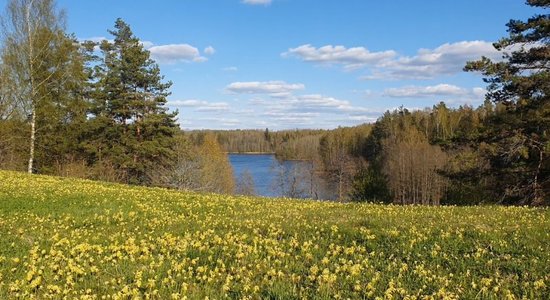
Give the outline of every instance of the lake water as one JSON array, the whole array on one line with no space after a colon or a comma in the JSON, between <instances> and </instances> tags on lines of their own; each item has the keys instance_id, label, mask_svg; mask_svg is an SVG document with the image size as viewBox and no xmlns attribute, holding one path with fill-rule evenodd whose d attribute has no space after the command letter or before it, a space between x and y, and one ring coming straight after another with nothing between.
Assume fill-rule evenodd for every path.
<instances>
[{"instance_id":1,"label":"lake water","mask_svg":"<svg viewBox=\"0 0 550 300\"><path fill-rule=\"evenodd\" d=\"M274 167L278 163L274 155L268 154L229 154L229 158L236 180L246 170L251 174L254 181L255 193L260 196L264 196L273 197L280 196L278 192L273 187L276 178L276 174Z\"/></svg>"},{"instance_id":2,"label":"lake water","mask_svg":"<svg viewBox=\"0 0 550 300\"><path fill-rule=\"evenodd\" d=\"M228 154L237 183L239 178L244 171L248 171L251 175L254 182L255 194L260 196L275 197L287 196L297 198L333 199L335 197L331 193L332 189L320 178L316 177L309 172L308 163L299 161L288 161L280 162L271 154Z\"/></svg>"}]
</instances>

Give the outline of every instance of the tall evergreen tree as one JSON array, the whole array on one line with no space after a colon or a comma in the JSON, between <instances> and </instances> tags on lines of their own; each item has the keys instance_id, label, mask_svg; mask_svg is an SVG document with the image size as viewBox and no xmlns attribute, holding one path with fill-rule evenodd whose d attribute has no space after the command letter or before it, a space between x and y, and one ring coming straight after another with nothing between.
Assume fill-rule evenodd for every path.
<instances>
[{"instance_id":1,"label":"tall evergreen tree","mask_svg":"<svg viewBox=\"0 0 550 300\"><path fill-rule=\"evenodd\" d=\"M485 57L477 61L467 63L465 71L481 71L488 86L487 99L504 106L505 110L491 118L482 141L489 145L485 154L491 161L491 174L499 177L495 189L504 191L502 200L511 203L541 204L550 202L550 33L550 14L539 14L525 21L512 20L507 24L509 36L494 44L495 49L503 52L503 61L492 61ZM526 4L545 9L550 8L550 0L528 0Z\"/></svg>"},{"instance_id":2,"label":"tall evergreen tree","mask_svg":"<svg viewBox=\"0 0 550 300\"><path fill-rule=\"evenodd\" d=\"M150 54L133 34L129 25L118 18L115 23L115 29L110 31L114 38L114 42L104 41L99 45L102 55L101 60L95 68L95 90L90 113L92 117L88 130L86 148L91 155L92 163L103 163L107 161L124 172L126 182L136 184L148 184L150 180L148 172L154 166L168 163L173 154L174 135L178 127L175 120L177 112L169 113L165 106L171 81L164 83L158 65L150 58Z\"/></svg>"}]
</instances>

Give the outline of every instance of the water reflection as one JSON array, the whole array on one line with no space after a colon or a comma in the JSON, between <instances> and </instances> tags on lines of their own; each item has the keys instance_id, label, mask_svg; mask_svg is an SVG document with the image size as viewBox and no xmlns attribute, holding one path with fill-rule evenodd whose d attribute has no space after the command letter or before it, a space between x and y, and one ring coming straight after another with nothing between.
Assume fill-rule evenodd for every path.
<instances>
[{"instance_id":1,"label":"water reflection","mask_svg":"<svg viewBox=\"0 0 550 300\"><path fill-rule=\"evenodd\" d=\"M251 155L249 154L230 154L229 159L232 165L237 182L241 184L248 182L243 179L243 175L246 177L248 173L252 179L255 193L260 196L275 197L282 197L322 199L326 200L335 199L332 190L324 179L321 173L312 162L304 161L286 161L278 162L274 155L266 154Z\"/></svg>"}]
</instances>

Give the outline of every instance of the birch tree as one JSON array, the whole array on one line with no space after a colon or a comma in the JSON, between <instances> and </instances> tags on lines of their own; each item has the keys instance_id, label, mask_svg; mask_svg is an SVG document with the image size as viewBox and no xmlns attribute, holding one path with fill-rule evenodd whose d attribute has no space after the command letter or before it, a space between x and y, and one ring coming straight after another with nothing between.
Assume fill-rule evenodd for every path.
<instances>
[{"instance_id":1,"label":"birch tree","mask_svg":"<svg viewBox=\"0 0 550 300\"><path fill-rule=\"evenodd\" d=\"M30 124L28 163L27 169L30 174L34 169L35 152L37 127L37 110L41 103L47 98L51 81L60 71L60 65L56 65L53 60L58 44L66 38L64 31L64 12L56 10L54 0L10 0L7 5L6 12L1 21L3 44L2 52L3 72L12 86L14 91L11 95L26 115Z\"/></svg>"}]
</instances>

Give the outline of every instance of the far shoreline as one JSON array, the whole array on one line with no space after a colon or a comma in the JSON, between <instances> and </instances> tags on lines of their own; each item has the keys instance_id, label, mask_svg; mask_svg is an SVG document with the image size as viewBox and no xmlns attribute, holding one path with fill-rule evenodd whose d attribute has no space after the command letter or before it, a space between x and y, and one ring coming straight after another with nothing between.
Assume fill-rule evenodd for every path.
<instances>
[{"instance_id":1,"label":"far shoreline","mask_svg":"<svg viewBox=\"0 0 550 300\"><path fill-rule=\"evenodd\" d=\"M224 152L227 154L234 154L251 155L274 155L277 153L273 152Z\"/></svg>"},{"instance_id":2,"label":"far shoreline","mask_svg":"<svg viewBox=\"0 0 550 300\"><path fill-rule=\"evenodd\" d=\"M289 159L291 158L282 159L278 158L276 153L274 152L224 152L225 154L230 155L271 155L275 156L276 159L280 161L294 161L296 162L311 161L307 159L301 159L295 158Z\"/></svg>"}]
</instances>

